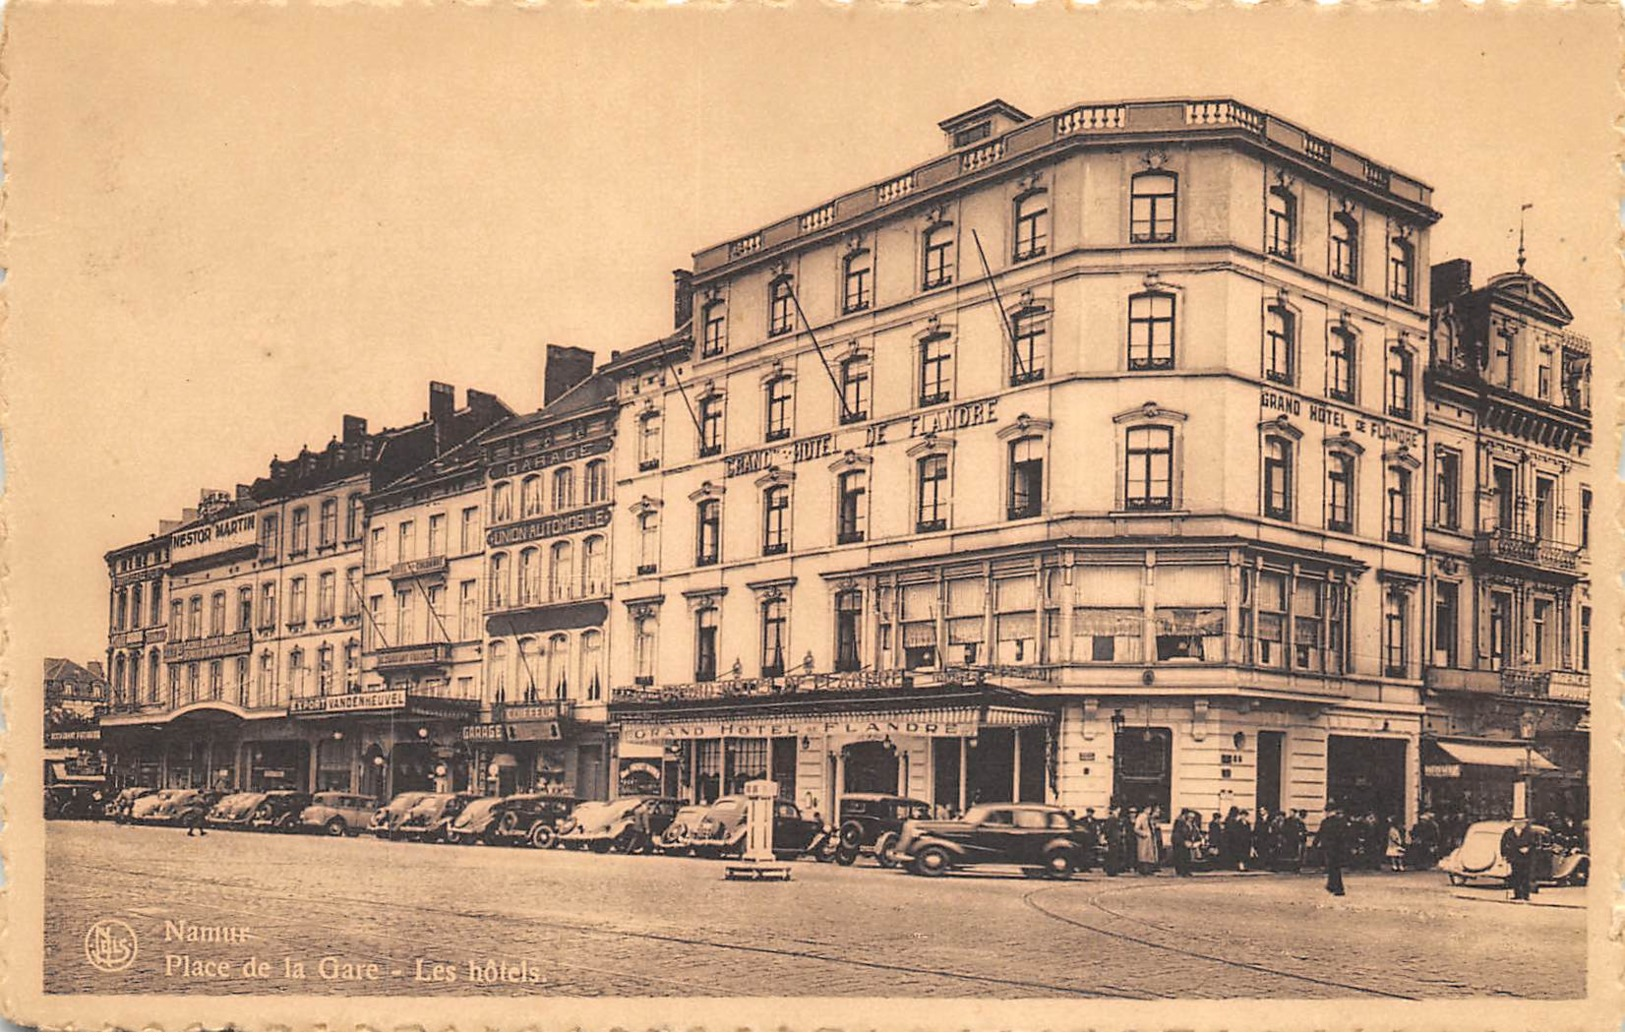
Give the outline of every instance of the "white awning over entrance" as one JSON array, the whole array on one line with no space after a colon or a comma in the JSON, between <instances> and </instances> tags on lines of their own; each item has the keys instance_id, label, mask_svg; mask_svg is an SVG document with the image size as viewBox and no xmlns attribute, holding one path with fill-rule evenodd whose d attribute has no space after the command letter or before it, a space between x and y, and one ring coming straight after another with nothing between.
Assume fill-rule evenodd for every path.
<instances>
[{"instance_id":1,"label":"white awning over entrance","mask_svg":"<svg viewBox=\"0 0 1625 1036\"><path fill-rule=\"evenodd\" d=\"M1555 771L1557 767L1537 751L1522 746L1463 742L1437 741L1437 747L1462 764L1508 768L1521 770L1526 768L1539 771Z\"/></svg>"}]
</instances>

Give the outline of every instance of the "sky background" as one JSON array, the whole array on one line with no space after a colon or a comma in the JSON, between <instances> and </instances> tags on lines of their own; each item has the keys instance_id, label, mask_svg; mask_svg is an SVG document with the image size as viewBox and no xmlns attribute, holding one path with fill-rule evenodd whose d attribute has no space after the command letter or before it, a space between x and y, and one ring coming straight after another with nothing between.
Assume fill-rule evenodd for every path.
<instances>
[{"instance_id":1,"label":"sky background","mask_svg":"<svg viewBox=\"0 0 1625 1036\"><path fill-rule=\"evenodd\" d=\"M1477 282L1513 266L1519 204L1529 200L1529 270L1564 296L1600 349L1611 339L1617 290L1615 136L1618 10L1604 3L1555 12L1451 6L1432 11L1071 9L1048 1L1035 9L850 10L806 3L790 9L368 8L12 6L7 13L8 319L3 381L14 654L102 658L106 647L106 549L142 538L195 502L200 487L230 488L264 474L269 458L323 445L351 412L379 427L417 420L431 379L493 392L520 411L539 405L545 342L624 350L670 331L671 273L695 252L936 156L943 148L937 121L997 95L1035 115L1080 102L1225 94L1273 112L1433 185L1443 219L1433 232L1433 259L1472 258Z\"/></svg>"}]
</instances>

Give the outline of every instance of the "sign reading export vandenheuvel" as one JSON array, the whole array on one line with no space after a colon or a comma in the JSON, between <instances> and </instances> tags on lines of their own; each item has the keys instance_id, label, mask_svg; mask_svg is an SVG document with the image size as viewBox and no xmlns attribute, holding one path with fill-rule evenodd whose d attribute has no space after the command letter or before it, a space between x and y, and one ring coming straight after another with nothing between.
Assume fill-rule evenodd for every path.
<instances>
[{"instance_id":1,"label":"sign reading export vandenheuvel","mask_svg":"<svg viewBox=\"0 0 1625 1036\"><path fill-rule=\"evenodd\" d=\"M609 526L614 512L607 504L566 513L546 516L491 528L486 535L487 545L494 548Z\"/></svg>"},{"instance_id":2,"label":"sign reading export vandenheuvel","mask_svg":"<svg viewBox=\"0 0 1625 1036\"><path fill-rule=\"evenodd\" d=\"M408 693L404 690L383 690L290 699L289 714L301 714L347 712L394 708L405 708Z\"/></svg>"}]
</instances>

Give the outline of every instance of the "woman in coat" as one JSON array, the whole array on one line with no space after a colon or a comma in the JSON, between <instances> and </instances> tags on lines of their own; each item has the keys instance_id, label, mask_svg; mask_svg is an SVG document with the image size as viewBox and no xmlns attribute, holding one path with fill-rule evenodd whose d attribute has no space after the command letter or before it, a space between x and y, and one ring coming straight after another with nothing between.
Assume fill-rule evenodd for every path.
<instances>
[{"instance_id":1,"label":"woman in coat","mask_svg":"<svg viewBox=\"0 0 1625 1036\"><path fill-rule=\"evenodd\" d=\"M1134 823L1137 869L1143 876L1155 873L1158 868L1160 853L1160 827L1156 822L1155 807L1148 807L1137 814Z\"/></svg>"}]
</instances>

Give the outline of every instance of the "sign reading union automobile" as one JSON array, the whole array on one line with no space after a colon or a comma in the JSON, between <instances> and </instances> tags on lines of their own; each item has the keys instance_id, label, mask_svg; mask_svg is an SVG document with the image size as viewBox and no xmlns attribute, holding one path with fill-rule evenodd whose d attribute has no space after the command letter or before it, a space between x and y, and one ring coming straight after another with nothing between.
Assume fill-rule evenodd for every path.
<instances>
[{"instance_id":1,"label":"sign reading union automobile","mask_svg":"<svg viewBox=\"0 0 1625 1036\"><path fill-rule=\"evenodd\" d=\"M488 546L494 548L608 526L613 518L613 509L607 504L570 512L531 519L490 529L486 536Z\"/></svg>"}]
</instances>

